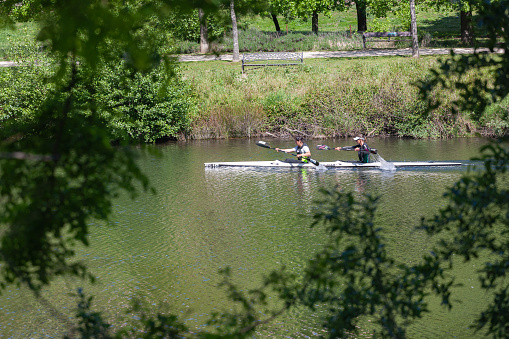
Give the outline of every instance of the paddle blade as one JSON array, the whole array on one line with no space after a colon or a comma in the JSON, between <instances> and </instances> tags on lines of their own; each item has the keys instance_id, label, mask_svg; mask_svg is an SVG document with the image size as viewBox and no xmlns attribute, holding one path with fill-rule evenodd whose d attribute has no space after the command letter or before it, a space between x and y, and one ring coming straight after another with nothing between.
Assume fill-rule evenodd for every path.
<instances>
[{"instance_id":1,"label":"paddle blade","mask_svg":"<svg viewBox=\"0 0 509 339\"><path fill-rule=\"evenodd\" d=\"M313 165L318 166L319 166L319 162L318 161L313 159L309 159L309 163L310 161Z\"/></svg>"},{"instance_id":2,"label":"paddle blade","mask_svg":"<svg viewBox=\"0 0 509 339\"><path fill-rule=\"evenodd\" d=\"M308 162L316 166L319 166L319 162L316 160L312 159L308 157L303 157L299 160L306 163L308 163Z\"/></svg>"},{"instance_id":3,"label":"paddle blade","mask_svg":"<svg viewBox=\"0 0 509 339\"><path fill-rule=\"evenodd\" d=\"M258 141L257 140L256 145L262 147L271 149L269 148L271 148L266 142L262 141Z\"/></svg>"},{"instance_id":4,"label":"paddle blade","mask_svg":"<svg viewBox=\"0 0 509 339\"><path fill-rule=\"evenodd\" d=\"M316 149L321 150L331 150L331 148L329 146L325 145L318 145L317 144Z\"/></svg>"}]
</instances>

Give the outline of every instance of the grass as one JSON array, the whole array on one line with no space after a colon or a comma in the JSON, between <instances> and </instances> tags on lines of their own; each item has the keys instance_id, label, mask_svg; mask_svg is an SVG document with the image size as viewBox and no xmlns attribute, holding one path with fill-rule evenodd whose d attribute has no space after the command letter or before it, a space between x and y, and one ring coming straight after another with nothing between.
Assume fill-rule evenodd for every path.
<instances>
[{"instance_id":1,"label":"grass","mask_svg":"<svg viewBox=\"0 0 509 339\"><path fill-rule=\"evenodd\" d=\"M37 51L38 47L35 42L35 38L38 28L37 24L28 22L30 23L17 23L15 29L4 28L0 30L0 60L13 60L20 56Z\"/></svg>"},{"instance_id":2,"label":"grass","mask_svg":"<svg viewBox=\"0 0 509 339\"><path fill-rule=\"evenodd\" d=\"M414 85L419 79L426 79L429 69L437 66L439 56L423 56L417 60L405 57L306 59L304 65L293 67L274 67L251 70L242 75L239 64L220 61L184 64L182 72L186 80L195 87L199 104L198 114L194 119L192 137L197 138L224 138L269 135L287 136L293 133L301 133L309 138L332 137L342 137L355 134L404 136L422 138L434 138L472 135L479 132L485 135L501 133L508 127L498 122L507 112L507 104L493 110L493 116L480 124L473 122L467 111L456 117L452 113L452 101L458 98L459 93L442 93L437 90L443 101L442 105L428 116L424 115L426 104L419 99L418 90ZM497 124L495 132L494 120Z\"/></svg>"}]
</instances>

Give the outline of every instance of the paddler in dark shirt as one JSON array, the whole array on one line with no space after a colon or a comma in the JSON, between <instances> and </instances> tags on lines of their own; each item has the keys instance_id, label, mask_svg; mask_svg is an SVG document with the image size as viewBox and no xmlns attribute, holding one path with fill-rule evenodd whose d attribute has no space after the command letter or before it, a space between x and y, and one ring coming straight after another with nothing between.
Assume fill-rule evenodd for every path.
<instances>
[{"instance_id":1,"label":"paddler in dark shirt","mask_svg":"<svg viewBox=\"0 0 509 339\"><path fill-rule=\"evenodd\" d=\"M357 145L346 147L336 147L335 149L339 151L342 150L354 150L358 152L359 162L364 163L369 163L369 160L370 150L368 146L365 142L365 138L361 136L357 136L353 138L356 142L357 140Z\"/></svg>"}]
</instances>

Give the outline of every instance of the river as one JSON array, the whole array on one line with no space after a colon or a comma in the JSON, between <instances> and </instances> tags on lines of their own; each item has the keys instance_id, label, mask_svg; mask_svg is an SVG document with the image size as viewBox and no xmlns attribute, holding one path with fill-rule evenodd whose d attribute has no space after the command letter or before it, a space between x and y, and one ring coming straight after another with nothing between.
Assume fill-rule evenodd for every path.
<instances>
[{"instance_id":1,"label":"river","mask_svg":"<svg viewBox=\"0 0 509 339\"><path fill-rule=\"evenodd\" d=\"M469 166L442 168L415 168L386 171L378 169L332 169L325 171L311 169L205 169L204 162L285 159L284 154L256 146L256 139L175 142L150 147L158 149L162 156L147 154L140 159L140 165L156 190L155 194L143 192L133 200L121 195L114 203L114 211L107 223L90 223L90 247L78 248L77 259L85 261L97 281L93 285L71 278L59 279L42 293L43 299L37 300L25 288L12 286L0 297L0 338L32 338L61 337L68 327L76 305L76 298L72 295L78 287L95 296L94 303L117 328L125 326L134 315L126 313L133 300L140 299L155 310L171 311L180 316L190 328L200 330L213 312L231 308L223 291L217 287L221 277L217 270L231 266L233 280L245 288L257 287L263 275L282 265L297 273L301 271L309 258L326 240L321 228L310 228L314 200L320 197L319 188L337 186L342 190L381 196L376 222L383 228L390 252L398 260L409 263L416 261L431 248L426 236L414 230L422 216L431 217L445 202L442 197L443 192L464 174ZM464 285L455 289L453 300L460 300L450 312L439 306L436 299L429 300L433 312L409 326L409 338L475 338L471 323L487 299L475 277L473 263L459 267L455 272ZM438 140L414 140L391 138L374 138L367 141L386 161L460 161L466 164L488 140L479 138ZM319 317L322 313L296 309L289 314L281 316L259 331L257 337L292 338L316 337L322 333ZM317 151L315 145L344 146L355 145L354 140L311 140L312 157L320 161L356 160L356 152ZM294 147L293 140L267 140L274 147ZM359 337L368 336L369 326L362 327Z\"/></svg>"}]
</instances>

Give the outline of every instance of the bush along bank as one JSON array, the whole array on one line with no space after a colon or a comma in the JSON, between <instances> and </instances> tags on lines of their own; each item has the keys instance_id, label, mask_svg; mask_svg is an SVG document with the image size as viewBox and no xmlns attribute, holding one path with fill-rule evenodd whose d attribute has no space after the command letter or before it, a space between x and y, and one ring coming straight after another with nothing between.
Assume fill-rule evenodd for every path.
<instances>
[{"instance_id":1,"label":"bush along bank","mask_svg":"<svg viewBox=\"0 0 509 339\"><path fill-rule=\"evenodd\" d=\"M478 135L497 137L507 133L509 126L509 102L496 103L481 115L465 112L454 113L454 102L460 95L456 92L444 92L437 88L430 97L441 100L441 104L430 112L426 111L427 105L419 96L419 90L415 85L419 79L425 79L429 71L436 63L437 57L428 57L415 60L408 58L377 58L366 59L306 60L304 67L290 68L271 68L255 70L242 77L231 63L210 63L207 70L203 65L195 65L185 70L186 76L196 90L199 104L199 112L192 125L190 134L191 138L227 138L264 136L289 137L296 134L304 135L309 138L342 137L361 133L370 136L391 136L421 138L435 138L464 137Z\"/></svg>"},{"instance_id":2,"label":"bush along bank","mask_svg":"<svg viewBox=\"0 0 509 339\"><path fill-rule=\"evenodd\" d=\"M135 73L122 63L106 64L96 70L96 77L91 77L90 69L83 65L79 66L77 76L82 84L75 89L76 102L85 116L89 114L92 106L108 126L112 140L128 139L137 142L154 142L161 140L186 138L190 128L192 117L195 113L194 95L190 87L182 81L177 68L171 69L175 76L166 81L168 71L163 64L149 72ZM38 115L47 98L52 96L58 90L49 85L46 79L54 74L57 63L48 61L38 66L0 68L0 87L4 89L0 94L0 133L7 137L23 124L28 122Z\"/></svg>"}]
</instances>

